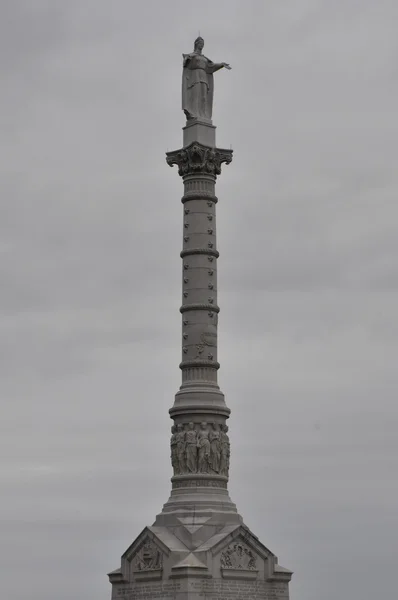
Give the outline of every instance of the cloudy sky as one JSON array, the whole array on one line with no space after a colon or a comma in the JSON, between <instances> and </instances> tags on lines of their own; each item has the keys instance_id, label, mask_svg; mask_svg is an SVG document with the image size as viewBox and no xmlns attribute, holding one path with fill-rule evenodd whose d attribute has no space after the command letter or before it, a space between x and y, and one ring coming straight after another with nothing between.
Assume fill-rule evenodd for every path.
<instances>
[{"instance_id":1,"label":"cloudy sky","mask_svg":"<svg viewBox=\"0 0 398 600\"><path fill-rule=\"evenodd\" d=\"M105 574L119 566L120 556L146 524L151 524L170 494L169 410L180 382L180 251L182 243L182 185L176 170L166 166L164 152L181 146L183 118L180 108L181 53L190 51L199 29L205 40L205 54L214 60L230 62L233 70L216 73L214 114L219 146L234 147L234 163L224 169L218 185L218 218L221 385L233 414L229 424L233 455L230 492L249 528L295 573L291 586L292 600L370 600L395 597L398 544L397 424L398 284L397 200L398 6L395 0L226 0L210 1L0 0L1 148L0 257L1 281L0 563L2 596L8 600L109 600L111 590Z\"/></svg>"}]
</instances>

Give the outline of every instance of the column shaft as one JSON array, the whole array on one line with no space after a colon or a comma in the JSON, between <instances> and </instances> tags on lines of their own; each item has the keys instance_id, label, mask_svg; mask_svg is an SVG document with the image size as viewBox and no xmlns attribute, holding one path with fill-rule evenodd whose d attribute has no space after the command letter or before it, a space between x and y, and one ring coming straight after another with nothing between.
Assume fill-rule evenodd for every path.
<instances>
[{"instance_id":1,"label":"column shaft","mask_svg":"<svg viewBox=\"0 0 398 600\"><path fill-rule=\"evenodd\" d=\"M217 262L218 256L216 232L216 204L215 185L217 176L221 171L221 162L231 162L232 151L210 148L195 142L189 146L166 155L169 165L177 164L184 183L183 208L182 279L182 359L180 365L182 372L182 382L169 413L174 422L171 441L171 458L174 474L172 481L172 497L167 505L169 510L173 510L182 502L191 505L198 491L202 490L201 507L222 503L229 506L229 510L235 511L226 491L229 471L229 441L226 422L230 412L217 382L217 371L219 367L217 351L218 304L217 299Z\"/></svg>"}]
</instances>

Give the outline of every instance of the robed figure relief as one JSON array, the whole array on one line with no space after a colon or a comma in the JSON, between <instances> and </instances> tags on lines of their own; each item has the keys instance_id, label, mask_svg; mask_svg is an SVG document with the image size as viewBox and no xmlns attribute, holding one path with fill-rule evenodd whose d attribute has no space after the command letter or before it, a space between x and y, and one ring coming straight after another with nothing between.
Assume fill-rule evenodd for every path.
<instances>
[{"instance_id":1,"label":"robed figure relief","mask_svg":"<svg viewBox=\"0 0 398 600\"><path fill-rule=\"evenodd\" d=\"M221 424L220 429L221 429L220 438L221 451L220 460L220 475L228 476L229 472L230 452L230 443L228 433L227 435L228 430L228 426L224 424Z\"/></svg>"},{"instance_id":2,"label":"robed figure relief","mask_svg":"<svg viewBox=\"0 0 398 600\"><path fill-rule=\"evenodd\" d=\"M187 427L186 436L185 438L186 442L186 460L187 470L192 473L196 473L197 469L197 455L198 451L197 444L197 433L194 427L194 423L190 422Z\"/></svg>"},{"instance_id":3,"label":"robed figure relief","mask_svg":"<svg viewBox=\"0 0 398 600\"><path fill-rule=\"evenodd\" d=\"M177 443L177 437L176 428L174 424L171 428L171 432L172 434L170 442L171 452L171 462L173 469L174 475L178 474L179 472L179 463Z\"/></svg>"},{"instance_id":4,"label":"robed figure relief","mask_svg":"<svg viewBox=\"0 0 398 600\"><path fill-rule=\"evenodd\" d=\"M185 473L186 471L186 447L185 432L182 424L178 422L177 426L176 439L177 446L178 466L178 470L180 474Z\"/></svg>"},{"instance_id":5,"label":"robed figure relief","mask_svg":"<svg viewBox=\"0 0 398 600\"><path fill-rule=\"evenodd\" d=\"M194 119L211 121L212 116L213 96L214 90L213 73L223 68L231 69L230 65L226 63L215 63L202 54L204 43L203 38L199 37L195 40L194 47L194 52L190 54L183 54L182 102L182 108L188 121Z\"/></svg>"},{"instance_id":6,"label":"robed figure relief","mask_svg":"<svg viewBox=\"0 0 398 600\"><path fill-rule=\"evenodd\" d=\"M212 429L209 433L210 449L210 466L212 471L216 473L220 472L221 446L221 435L219 427L217 423L212 423Z\"/></svg>"},{"instance_id":7,"label":"robed figure relief","mask_svg":"<svg viewBox=\"0 0 398 600\"><path fill-rule=\"evenodd\" d=\"M198 473L209 473L210 453L210 449L209 432L207 428L207 423L203 422L200 426L197 439L198 451Z\"/></svg>"}]
</instances>

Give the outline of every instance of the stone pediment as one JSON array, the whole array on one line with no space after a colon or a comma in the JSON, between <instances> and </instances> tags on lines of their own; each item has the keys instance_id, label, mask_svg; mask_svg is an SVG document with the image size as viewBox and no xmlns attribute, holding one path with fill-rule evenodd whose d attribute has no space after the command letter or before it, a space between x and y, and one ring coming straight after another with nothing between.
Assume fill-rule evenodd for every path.
<instances>
[{"instance_id":1,"label":"stone pediment","mask_svg":"<svg viewBox=\"0 0 398 600\"><path fill-rule=\"evenodd\" d=\"M142 545L145 540L149 540L158 545L160 550L167 555L174 551L186 551L188 550L184 544L165 527L146 527L144 529L129 547L122 556L122 560L125 559L130 561L133 555L138 551L138 547Z\"/></svg>"},{"instance_id":2,"label":"stone pediment","mask_svg":"<svg viewBox=\"0 0 398 600\"><path fill-rule=\"evenodd\" d=\"M275 556L269 549L265 547L253 533L244 525L231 525L225 527L197 549L197 551L211 551L213 555L215 555L227 549L231 545L239 542L245 544L249 549L253 551L259 556L264 559Z\"/></svg>"},{"instance_id":3,"label":"stone pediment","mask_svg":"<svg viewBox=\"0 0 398 600\"><path fill-rule=\"evenodd\" d=\"M276 556L260 542L258 538L244 525L231 525L224 528L195 550L198 552L209 552L220 571L221 577L229 579L254 579L277 580L290 580L291 572L278 565Z\"/></svg>"},{"instance_id":4,"label":"stone pediment","mask_svg":"<svg viewBox=\"0 0 398 600\"><path fill-rule=\"evenodd\" d=\"M138 580L161 579L163 570L164 562L169 556L173 552L183 555L187 554L188 550L186 546L168 530L162 527L146 527L125 552L122 556L121 573L125 581Z\"/></svg>"}]
</instances>

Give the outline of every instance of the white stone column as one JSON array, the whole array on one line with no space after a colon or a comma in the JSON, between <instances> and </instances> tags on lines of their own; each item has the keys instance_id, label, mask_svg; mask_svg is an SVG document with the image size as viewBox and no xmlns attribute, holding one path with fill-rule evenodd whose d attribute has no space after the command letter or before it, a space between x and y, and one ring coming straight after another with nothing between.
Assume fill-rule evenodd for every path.
<instances>
[{"instance_id":1,"label":"white stone column","mask_svg":"<svg viewBox=\"0 0 398 600\"><path fill-rule=\"evenodd\" d=\"M230 163L232 159L232 150L225 150L193 141L179 150L167 153L167 161L170 166L177 165L184 184L183 208L182 281L182 301L180 309L182 317L182 359L180 365L182 372L182 384L175 397L174 405L169 411L174 423L172 430L172 463L174 471L171 498L165 507L175 510L179 503L190 504L195 503L196 508L209 508L219 504L236 513L236 508L229 498L227 488L229 465L229 442L226 421L230 413L217 381L217 372L219 368L217 345L219 307L217 300L217 266L216 207L218 200L215 194L215 185L223 162ZM209 141L209 126L203 133L199 123L189 129L189 142L193 135ZM214 127L210 130L215 145ZM184 130L184 143L187 139L187 134Z\"/></svg>"}]
</instances>

